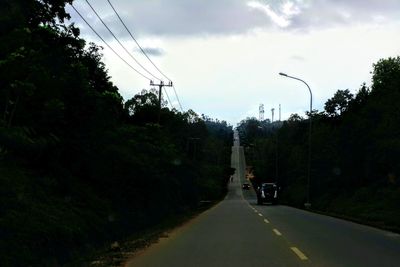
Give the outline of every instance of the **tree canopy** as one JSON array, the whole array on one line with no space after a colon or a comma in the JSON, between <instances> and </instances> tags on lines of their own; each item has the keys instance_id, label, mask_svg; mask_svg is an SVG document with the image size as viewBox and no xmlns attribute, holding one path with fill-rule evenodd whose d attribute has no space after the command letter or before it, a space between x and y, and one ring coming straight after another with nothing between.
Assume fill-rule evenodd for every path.
<instances>
[{"instance_id":1,"label":"tree canopy","mask_svg":"<svg viewBox=\"0 0 400 267\"><path fill-rule=\"evenodd\" d=\"M160 123L157 123L158 98L153 89L144 90L125 102L117 88L111 81L105 65L102 61L102 48L81 38L79 29L74 25L64 24L69 15L65 10L65 5L73 1L38 0L18 1L4 0L0 6L0 114L0 265L5 267L32 266L52 266L61 265L86 250L142 230L158 223L166 218L197 209L201 200L216 201L224 195L228 178L232 171L230 167L230 154L232 142L232 127L223 122L202 118L193 111L181 112L167 108L167 102L163 100Z\"/></svg>"},{"instance_id":2,"label":"tree canopy","mask_svg":"<svg viewBox=\"0 0 400 267\"><path fill-rule=\"evenodd\" d=\"M329 100L325 103L325 109L326 113L330 116L339 116L344 112L346 111L348 107L350 102L353 100L353 96L348 89L344 90L338 90L331 99L327 99Z\"/></svg>"}]
</instances>

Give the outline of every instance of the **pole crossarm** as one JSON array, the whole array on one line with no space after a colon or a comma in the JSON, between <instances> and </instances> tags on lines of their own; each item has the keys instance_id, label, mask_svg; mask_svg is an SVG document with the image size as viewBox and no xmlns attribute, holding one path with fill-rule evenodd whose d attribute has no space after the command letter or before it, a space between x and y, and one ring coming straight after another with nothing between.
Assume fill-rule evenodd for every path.
<instances>
[{"instance_id":1,"label":"pole crossarm","mask_svg":"<svg viewBox=\"0 0 400 267\"><path fill-rule=\"evenodd\" d=\"M167 87L171 87L173 86L173 82L171 81L167 82L169 83L165 83L162 81L158 84L154 83L152 79L150 82L150 86L158 86Z\"/></svg>"},{"instance_id":2,"label":"pole crossarm","mask_svg":"<svg viewBox=\"0 0 400 267\"><path fill-rule=\"evenodd\" d=\"M150 80L150 86L157 86L159 87L158 106L159 109L157 119L157 123L160 124L161 110L162 91L162 88L165 87L172 87L174 82L170 81L168 83L164 83L162 80L159 84L154 83L153 80Z\"/></svg>"}]
</instances>

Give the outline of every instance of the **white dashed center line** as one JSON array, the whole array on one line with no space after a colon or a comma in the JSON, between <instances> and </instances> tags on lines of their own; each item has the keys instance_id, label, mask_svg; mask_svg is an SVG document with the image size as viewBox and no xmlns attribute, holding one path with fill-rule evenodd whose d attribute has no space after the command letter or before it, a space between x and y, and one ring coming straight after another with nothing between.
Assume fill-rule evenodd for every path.
<instances>
[{"instance_id":1,"label":"white dashed center line","mask_svg":"<svg viewBox=\"0 0 400 267\"><path fill-rule=\"evenodd\" d=\"M307 256L304 256L306 255L302 253L299 249L295 247L291 247L292 251L302 260L308 260Z\"/></svg>"},{"instance_id":2,"label":"white dashed center line","mask_svg":"<svg viewBox=\"0 0 400 267\"><path fill-rule=\"evenodd\" d=\"M273 231L274 231L276 235L281 236L282 235L277 229L273 229Z\"/></svg>"}]
</instances>

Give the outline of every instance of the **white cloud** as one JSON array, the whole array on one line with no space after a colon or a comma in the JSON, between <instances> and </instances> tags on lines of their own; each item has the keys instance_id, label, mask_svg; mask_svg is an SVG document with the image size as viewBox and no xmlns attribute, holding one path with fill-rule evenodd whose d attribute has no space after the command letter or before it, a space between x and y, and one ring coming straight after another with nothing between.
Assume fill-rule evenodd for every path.
<instances>
[{"instance_id":1,"label":"white cloud","mask_svg":"<svg viewBox=\"0 0 400 267\"><path fill-rule=\"evenodd\" d=\"M165 52L162 48L152 47L142 47L143 51L148 55L151 56L162 56L166 53ZM141 52L140 48L138 48L134 51L138 52Z\"/></svg>"},{"instance_id":2,"label":"white cloud","mask_svg":"<svg viewBox=\"0 0 400 267\"><path fill-rule=\"evenodd\" d=\"M283 14L284 14L289 17L295 15L297 15L301 13L300 8L293 2L288 1L282 5L282 10Z\"/></svg>"},{"instance_id":3,"label":"white cloud","mask_svg":"<svg viewBox=\"0 0 400 267\"><path fill-rule=\"evenodd\" d=\"M282 14L284 15L279 15L271 9L271 7L267 4L263 4L257 1L250 1L252 2L248 2L248 6L254 9L259 10L263 12L271 19L273 23L280 27L284 28L290 25L289 15L286 13ZM284 11L289 13L292 11L288 10ZM287 10L287 5L286 8Z\"/></svg>"}]
</instances>

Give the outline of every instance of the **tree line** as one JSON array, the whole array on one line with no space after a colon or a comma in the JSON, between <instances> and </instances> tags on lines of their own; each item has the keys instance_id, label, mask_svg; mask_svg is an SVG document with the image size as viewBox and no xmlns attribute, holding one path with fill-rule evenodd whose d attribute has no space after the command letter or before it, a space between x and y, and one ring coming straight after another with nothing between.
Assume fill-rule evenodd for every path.
<instances>
[{"instance_id":1,"label":"tree line","mask_svg":"<svg viewBox=\"0 0 400 267\"><path fill-rule=\"evenodd\" d=\"M311 170L310 189L312 208L318 210L336 214L398 231L400 230L400 213L398 207L400 200L400 160L400 110L398 106L400 99L400 57L384 58L373 65L372 82L370 88L363 83L354 96L349 89L339 90L325 104L323 111L314 110L312 114L306 113L306 118L293 113L287 121L272 123L260 122L253 118L242 121L238 128L244 140L248 164L254 166L257 181L277 181L282 188L282 202L302 208L306 201L309 125L310 116L312 120L311 149Z\"/></svg>"},{"instance_id":2,"label":"tree line","mask_svg":"<svg viewBox=\"0 0 400 267\"><path fill-rule=\"evenodd\" d=\"M227 181L232 171L229 166L232 141L232 129L226 122L210 119L191 110L184 112L168 109L165 101L161 110L160 123L157 123L158 111L158 100L154 90L144 90L125 102L117 88L111 81L102 59L102 48L81 38L79 28L65 22L69 17L64 6L72 0L29 0L25 1L5 0L0 5L0 229L0 266L57 266L69 261L83 251L142 230L158 223L166 218L197 209L201 200L217 201L225 194Z\"/></svg>"}]
</instances>

